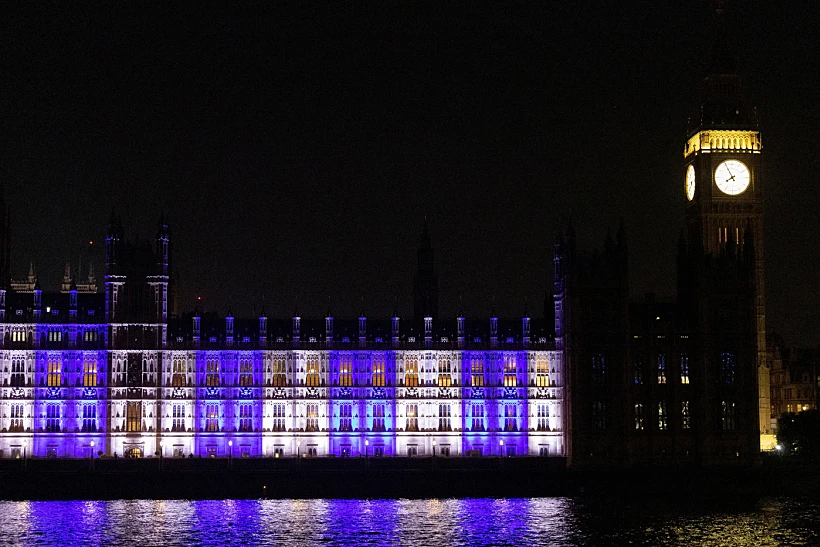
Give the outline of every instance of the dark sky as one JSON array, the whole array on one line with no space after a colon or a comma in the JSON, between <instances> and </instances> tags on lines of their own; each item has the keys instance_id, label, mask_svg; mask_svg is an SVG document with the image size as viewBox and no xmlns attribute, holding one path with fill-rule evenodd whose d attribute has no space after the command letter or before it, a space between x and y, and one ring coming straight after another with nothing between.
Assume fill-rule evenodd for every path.
<instances>
[{"instance_id":1,"label":"dark sky","mask_svg":"<svg viewBox=\"0 0 820 547\"><path fill-rule=\"evenodd\" d=\"M469 316L487 316L494 297L500 316L519 316L525 297L534 316L540 316L551 273L551 246L558 226L572 216L582 246L598 245L624 219L630 247L630 291L638 299L647 291L673 297L676 243L684 212L682 153L688 115L695 110L710 45L708 2L613 2L458 3L450 4L398 2L249 5L227 9L144 6L106 12L47 3L3 16L0 25L0 170L12 216L13 275L20 278L35 261L45 288L57 286L67 260L74 262L92 239L99 267L106 221L113 207L122 216L128 237L153 238L161 211L170 217L175 267L181 280L181 311L191 310L197 294L207 309L249 316L264 298L269 315L289 316L297 300L303 316L323 315L330 294L336 316L356 316L362 300L369 316L388 316L397 297L402 313L410 314L415 253L425 214L429 217L440 278L442 316L453 316L461 293ZM817 289L820 240L820 145L818 12L814 2L738 1L734 18L748 103L758 108L763 135L768 324L794 345L820 344L820 293Z\"/></svg>"}]
</instances>

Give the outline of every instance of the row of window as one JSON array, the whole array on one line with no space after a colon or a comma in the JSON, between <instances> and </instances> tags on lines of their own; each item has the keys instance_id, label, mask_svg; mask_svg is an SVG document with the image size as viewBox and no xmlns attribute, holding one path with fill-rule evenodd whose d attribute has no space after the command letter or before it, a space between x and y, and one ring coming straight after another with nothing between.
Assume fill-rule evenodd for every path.
<instances>
[{"instance_id":1,"label":"row of window","mask_svg":"<svg viewBox=\"0 0 820 547\"><path fill-rule=\"evenodd\" d=\"M733 385L736 381L736 362L734 352L721 352L720 357L720 382L724 385ZM599 353L591 356L591 369L593 383L605 383L607 374L607 361L604 354ZM669 378L668 374L667 357L665 353L659 353L657 357L654 380L661 386L667 384ZM690 385L690 366L688 353L680 353L679 380L682 385ZM633 384L638 385L644 384L644 378L645 364L643 355L639 355L633 363Z\"/></svg>"},{"instance_id":2,"label":"row of window","mask_svg":"<svg viewBox=\"0 0 820 547\"><path fill-rule=\"evenodd\" d=\"M654 414L655 429L659 431L667 431L669 427L669 414L667 400L660 400L652 408L640 402L634 404L633 410L634 430L643 431L647 429L649 424L648 419L652 419L652 414L648 414L651 410ZM736 402L731 400L721 400L721 429L725 431L731 431L736 429ZM602 401L594 401L592 407L592 421L594 429L601 432L607 429L607 418L606 403ZM692 428L691 406L689 400L682 400L680 404L679 413L681 430L688 430Z\"/></svg>"}]
</instances>

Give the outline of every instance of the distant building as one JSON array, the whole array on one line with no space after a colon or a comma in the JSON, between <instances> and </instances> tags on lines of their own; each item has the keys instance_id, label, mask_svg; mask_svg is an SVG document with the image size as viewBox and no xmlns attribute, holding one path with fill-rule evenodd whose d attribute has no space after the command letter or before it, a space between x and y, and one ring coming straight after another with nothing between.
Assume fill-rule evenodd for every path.
<instances>
[{"instance_id":1,"label":"distant building","mask_svg":"<svg viewBox=\"0 0 820 547\"><path fill-rule=\"evenodd\" d=\"M768 354L771 373L771 416L772 430L776 431L778 418L785 413L795 413L818 408L818 394L820 357L817 350L798 350L794 353L785 347L781 338L774 334L769 335Z\"/></svg>"}]
</instances>

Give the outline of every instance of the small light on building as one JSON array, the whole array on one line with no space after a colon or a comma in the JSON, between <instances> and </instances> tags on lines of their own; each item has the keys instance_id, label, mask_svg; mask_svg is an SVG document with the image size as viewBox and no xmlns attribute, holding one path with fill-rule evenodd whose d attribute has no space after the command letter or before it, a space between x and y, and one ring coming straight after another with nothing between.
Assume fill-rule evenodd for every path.
<instances>
[{"instance_id":1,"label":"small light on building","mask_svg":"<svg viewBox=\"0 0 820 547\"><path fill-rule=\"evenodd\" d=\"M46 308L46 313L50 313L51 312L51 308L52 307L48 306Z\"/></svg>"}]
</instances>

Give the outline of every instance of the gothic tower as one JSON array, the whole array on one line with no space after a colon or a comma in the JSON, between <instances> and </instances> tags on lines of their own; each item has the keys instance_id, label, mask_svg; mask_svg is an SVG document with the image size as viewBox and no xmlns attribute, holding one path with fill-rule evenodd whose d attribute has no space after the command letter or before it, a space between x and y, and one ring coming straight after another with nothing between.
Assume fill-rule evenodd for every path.
<instances>
[{"instance_id":1,"label":"gothic tower","mask_svg":"<svg viewBox=\"0 0 820 547\"><path fill-rule=\"evenodd\" d=\"M687 230L690 242L698 241L706 253L717 256L724 252L727 245L737 246L742 253L745 228L749 225L755 248L755 301L760 433L770 433L768 369L766 363L763 225L763 179L761 169L762 142L755 115L744 103L740 77L729 30L732 26L722 0L717 0L714 18L713 45L709 67L703 83L700 113L693 118L684 148L683 196L685 201Z\"/></svg>"},{"instance_id":2,"label":"gothic tower","mask_svg":"<svg viewBox=\"0 0 820 547\"><path fill-rule=\"evenodd\" d=\"M438 318L438 278L434 265L433 250L429 233L426 217L418 253L418 266L414 281L414 318L418 323L426 317Z\"/></svg>"}]
</instances>

